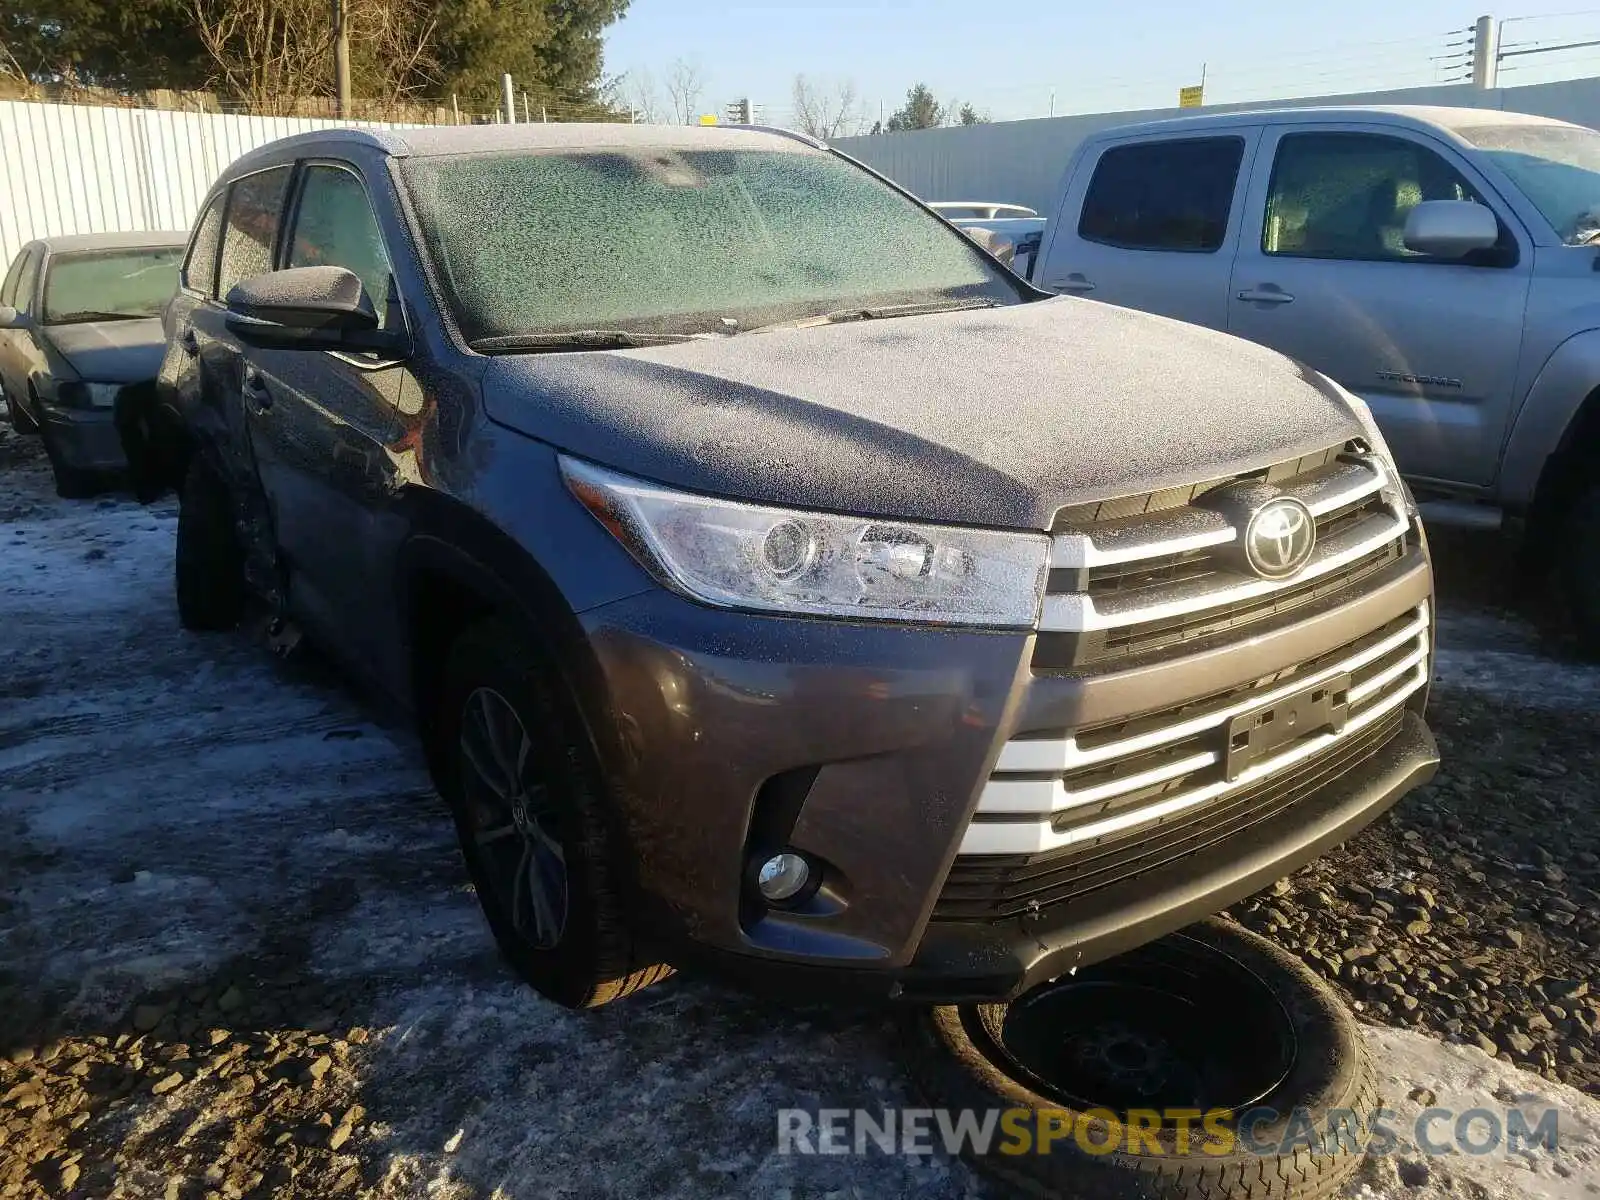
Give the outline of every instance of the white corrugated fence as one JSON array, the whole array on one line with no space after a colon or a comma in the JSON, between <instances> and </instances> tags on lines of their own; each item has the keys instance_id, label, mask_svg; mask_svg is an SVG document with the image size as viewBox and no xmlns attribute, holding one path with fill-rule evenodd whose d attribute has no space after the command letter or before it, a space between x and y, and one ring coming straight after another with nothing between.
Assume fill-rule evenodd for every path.
<instances>
[{"instance_id":1,"label":"white corrugated fence","mask_svg":"<svg viewBox=\"0 0 1600 1200\"><path fill-rule=\"evenodd\" d=\"M0 106L0 273L22 245L35 237L79 233L188 228L207 189L224 167L250 149L291 134L346 125L374 128L398 128L387 124L294 117L273 117L8 101Z\"/></svg>"}]
</instances>

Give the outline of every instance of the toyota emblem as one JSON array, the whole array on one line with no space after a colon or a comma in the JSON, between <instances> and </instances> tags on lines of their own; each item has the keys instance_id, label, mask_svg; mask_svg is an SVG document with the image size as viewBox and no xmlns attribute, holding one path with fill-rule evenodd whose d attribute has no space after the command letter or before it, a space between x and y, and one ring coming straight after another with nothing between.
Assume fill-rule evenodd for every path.
<instances>
[{"instance_id":1,"label":"toyota emblem","mask_svg":"<svg viewBox=\"0 0 1600 1200\"><path fill-rule=\"evenodd\" d=\"M1291 497L1278 497L1261 506L1250 517L1243 537L1245 557L1251 569L1263 579L1280 580L1292 576L1305 566L1314 551L1316 539L1315 519L1305 504Z\"/></svg>"}]
</instances>

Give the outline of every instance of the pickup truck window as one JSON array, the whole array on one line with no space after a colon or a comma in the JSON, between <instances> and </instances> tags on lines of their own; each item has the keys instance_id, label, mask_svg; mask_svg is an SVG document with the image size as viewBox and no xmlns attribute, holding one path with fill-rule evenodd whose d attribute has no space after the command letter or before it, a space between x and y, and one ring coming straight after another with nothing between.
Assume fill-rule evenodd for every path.
<instances>
[{"instance_id":1,"label":"pickup truck window","mask_svg":"<svg viewBox=\"0 0 1600 1200\"><path fill-rule=\"evenodd\" d=\"M1409 211L1424 200L1481 200L1463 178L1439 155L1418 143L1390 136L1340 132L1289 134L1280 141L1271 179L1261 243L1263 252L1270 255L1368 261L1434 261L1404 246L1404 228Z\"/></svg>"},{"instance_id":2,"label":"pickup truck window","mask_svg":"<svg viewBox=\"0 0 1600 1200\"><path fill-rule=\"evenodd\" d=\"M1600 239L1600 133L1588 128L1541 125L1497 125L1458 129L1458 133L1475 146L1504 171L1568 245L1585 245Z\"/></svg>"},{"instance_id":3,"label":"pickup truck window","mask_svg":"<svg viewBox=\"0 0 1600 1200\"><path fill-rule=\"evenodd\" d=\"M1202 139L1168 140L1112 148L1101 155L1088 189L1078 228L1080 238L1121 248L1206 253L1218 251L1224 241L1243 151L1243 140L1234 136Z\"/></svg>"},{"instance_id":4,"label":"pickup truck window","mask_svg":"<svg viewBox=\"0 0 1600 1200\"><path fill-rule=\"evenodd\" d=\"M640 334L725 333L852 308L968 299L1017 304L1025 295L970 240L864 171L829 154L799 150L600 150L451 155L397 160L417 216L418 231L466 340L595 329Z\"/></svg>"}]
</instances>

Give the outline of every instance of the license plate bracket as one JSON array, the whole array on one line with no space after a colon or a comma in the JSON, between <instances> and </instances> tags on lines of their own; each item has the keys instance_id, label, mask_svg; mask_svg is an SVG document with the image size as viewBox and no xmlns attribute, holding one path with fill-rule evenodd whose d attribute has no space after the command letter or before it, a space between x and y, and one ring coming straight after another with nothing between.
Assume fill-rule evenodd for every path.
<instances>
[{"instance_id":1,"label":"license plate bracket","mask_svg":"<svg viewBox=\"0 0 1600 1200\"><path fill-rule=\"evenodd\" d=\"M1227 724L1224 769L1226 781L1234 782L1255 763L1287 743L1322 732L1342 732L1348 720L1349 710L1350 674L1344 673L1268 705L1236 716Z\"/></svg>"}]
</instances>

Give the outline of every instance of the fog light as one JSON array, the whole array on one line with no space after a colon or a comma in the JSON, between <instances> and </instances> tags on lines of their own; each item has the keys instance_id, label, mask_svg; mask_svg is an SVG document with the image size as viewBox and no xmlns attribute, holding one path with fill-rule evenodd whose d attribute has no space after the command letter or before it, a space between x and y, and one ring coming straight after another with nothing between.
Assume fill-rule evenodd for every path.
<instances>
[{"instance_id":1,"label":"fog light","mask_svg":"<svg viewBox=\"0 0 1600 1200\"><path fill-rule=\"evenodd\" d=\"M772 902L781 902L791 899L805 887L809 879L810 867L801 855L785 851L768 859L760 867L757 878L758 888L765 899Z\"/></svg>"}]
</instances>

